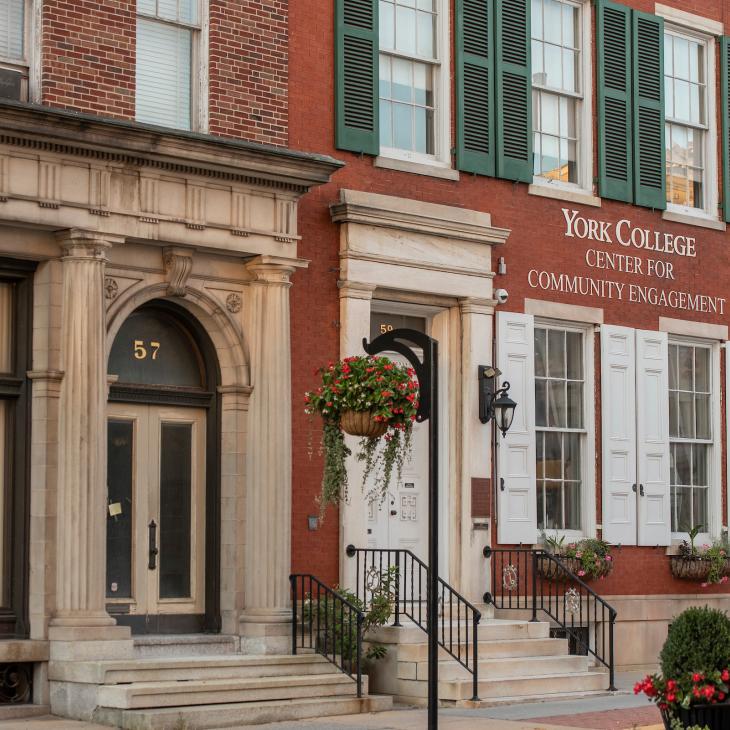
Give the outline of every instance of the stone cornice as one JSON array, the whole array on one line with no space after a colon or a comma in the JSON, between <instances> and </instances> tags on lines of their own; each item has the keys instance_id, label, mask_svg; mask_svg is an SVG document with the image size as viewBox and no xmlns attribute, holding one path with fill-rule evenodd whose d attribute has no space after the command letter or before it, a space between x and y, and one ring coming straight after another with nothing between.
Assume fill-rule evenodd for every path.
<instances>
[{"instance_id":1,"label":"stone cornice","mask_svg":"<svg viewBox=\"0 0 730 730\"><path fill-rule=\"evenodd\" d=\"M46 151L186 174L289 190L302 194L310 187L328 182L330 176L344 164L328 156L293 151L288 149L202 134L185 132L148 125L3 100L0 104L0 143L38 151Z\"/></svg>"},{"instance_id":2,"label":"stone cornice","mask_svg":"<svg viewBox=\"0 0 730 730\"><path fill-rule=\"evenodd\" d=\"M448 238L452 240L491 244L505 243L511 231L491 226L491 217L488 213L390 196L343 189L340 192L340 201L330 206L332 220L336 222L351 223L395 229L415 233Z\"/></svg>"}]
</instances>

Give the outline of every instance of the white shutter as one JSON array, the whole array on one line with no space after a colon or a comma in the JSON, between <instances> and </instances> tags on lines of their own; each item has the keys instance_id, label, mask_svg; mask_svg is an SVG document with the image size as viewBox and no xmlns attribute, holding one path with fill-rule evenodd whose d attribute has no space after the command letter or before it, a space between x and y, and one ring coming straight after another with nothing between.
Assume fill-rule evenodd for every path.
<instances>
[{"instance_id":1,"label":"white shutter","mask_svg":"<svg viewBox=\"0 0 730 730\"><path fill-rule=\"evenodd\" d=\"M725 392L726 414L726 441L730 441L730 342L725 342ZM730 490L730 447L727 450L727 459L726 470L728 490ZM728 523L730 526L730 491L727 498ZM715 448L722 449L722 444L715 435L716 444ZM718 477L718 483L722 483L721 477Z\"/></svg>"},{"instance_id":2,"label":"white shutter","mask_svg":"<svg viewBox=\"0 0 730 730\"><path fill-rule=\"evenodd\" d=\"M602 465L602 513L603 539L614 544L635 545L637 536L637 506L635 489L637 480L635 342L635 330L630 328L604 325L601 329L601 351Z\"/></svg>"},{"instance_id":3,"label":"white shutter","mask_svg":"<svg viewBox=\"0 0 730 730\"><path fill-rule=\"evenodd\" d=\"M499 484L498 489L498 542L502 544L534 544L537 540L536 491L535 401L534 354L534 318L530 315L499 311L497 315L497 366L502 372L501 381L509 381L511 386L509 395L517 404L512 425L505 438L498 434L499 451L498 456Z\"/></svg>"},{"instance_id":4,"label":"white shutter","mask_svg":"<svg viewBox=\"0 0 730 730\"><path fill-rule=\"evenodd\" d=\"M192 34L191 30L152 20L137 18L136 104L136 117L138 121L179 129L191 129L191 94Z\"/></svg>"},{"instance_id":5,"label":"white shutter","mask_svg":"<svg viewBox=\"0 0 730 730\"><path fill-rule=\"evenodd\" d=\"M24 10L25 0L0 0L0 56L9 59L24 60Z\"/></svg>"},{"instance_id":6,"label":"white shutter","mask_svg":"<svg viewBox=\"0 0 730 730\"><path fill-rule=\"evenodd\" d=\"M636 335L637 365L637 433L639 498L638 533L639 545L669 545L671 541L669 416L668 371L668 335L663 332L638 330Z\"/></svg>"}]
</instances>

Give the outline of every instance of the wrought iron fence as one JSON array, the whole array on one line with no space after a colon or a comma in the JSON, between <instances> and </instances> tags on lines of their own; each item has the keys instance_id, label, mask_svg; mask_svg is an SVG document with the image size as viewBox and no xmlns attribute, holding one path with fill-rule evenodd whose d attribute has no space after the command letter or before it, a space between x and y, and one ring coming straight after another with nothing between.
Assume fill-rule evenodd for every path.
<instances>
[{"instance_id":1,"label":"wrought iron fence","mask_svg":"<svg viewBox=\"0 0 730 730\"><path fill-rule=\"evenodd\" d=\"M311 649L323 656L356 682L358 698L362 697L362 647L364 614L360 608L310 574L291 574L290 579L292 598L292 652L295 656L299 649Z\"/></svg>"},{"instance_id":2,"label":"wrought iron fence","mask_svg":"<svg viewBox=\"0 0 730 730\"><path fill-rule=\"evenodd\" d=\"M532 621L538 621L538 612L545 614L569 640L572 653L591 655L609 670L609 691L615 691L614 637L616 610L567 567L558 557L543 550L516 548L493 549L486 546L484 556L491 559L491 592L485 593L484 600L501 610L521 610L530 612Z\"/></svg>"},{"instance_id":3,"label":"wrought iron fence","mask_svg":"<svg viewBox=\"0 0 730 730\"><path fill-rule=\"evenodd\" d=\"M355 594L367 611L371 597L377 590L381 577L390 571L394 571L393 625L400 626L401 617L405 616L425 632L427 628L426 619L426 595L428 566L409 550L360 548L350 545L346 549L347 556L356 560L356 583ZM482 615L473 605L441 578L438 578L438 594L440 610L437 620L438 644L455 660L473 676L473 700L478 701L478 625Z\"/></svg>"}]
</instances>

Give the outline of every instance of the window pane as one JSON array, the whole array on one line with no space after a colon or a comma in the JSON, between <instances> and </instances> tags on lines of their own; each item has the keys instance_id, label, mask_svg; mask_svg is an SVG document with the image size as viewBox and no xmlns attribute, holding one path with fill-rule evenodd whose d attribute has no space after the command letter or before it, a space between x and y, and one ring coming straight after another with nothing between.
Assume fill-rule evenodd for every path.
<instances>
[{"instance_id":1,"label":"window pane","mask_svg":"<svg viewBox=\"0 0 730 730\"><path fill-rule=\"evenodd\" d=\"M380 144L384 147L393 147L392 120L392 106L391 102L381 99L379 112L380 118Z\"/></svg>"},{"instance_id":2,"label":"window pane","mask_svg":"<svg viewBox=\"0 0 730 730\"><path fill-rule=\"evenodd\" d=\"M692 446L692 484L695 486L707 486L709 482L708 477L708 466L709 446L701 444L696 444Z\"/></svg>"},{"instance_id":3,"label":"window pane","mask_svg":"<svg viewBox=\"0 0 730 730\"><path fill-rule=\"evenodd\" d=\"M157 14L157 4L156 0L137 0L137 12L155 15Z\"/></svg>"},{"instance_id":4,"label":"window pane","mask_svg":"<svg viewBox=\"0 0 730 730\"><path fill-rule=\"evenodd\" d=\"M434 26L435 16L429 13L420 12L418 14L418 43L417 52L419 56L431 58L435 57L434 30Z\"/></svg>"},{"instance_id":5,"label":"window pane","mask_svg":"<svg viewBox=\"0 0 730 730\"><path fill-rule=\"evenodd\" d=\"M395 6L390 2L385 2L381 1L379 4L379 45L380 49L385 49L390 50L394 49L395 43Z\"/></svg>"},{"instance_id":6,"label":"window pane","mask_svg":"<svg viewBox=\"0 0 730 730\"><path fill-rule=\"evenodd\" d=\"M547 418L547 386L545 380L536 379L535 383L536 393L536 425L539 427L545 427L548 425Z\"/></svg>"},{"instance_id":7,"label":"window pane","mask_svg":"<svg viewBox=\"0 0 730 730\"><path fill-rule=\"evenodd\" d=\"M191 424L163 423L161 429L160 478L159 563L159 598L184 598L191 596L191 535L192 513L192 428Z\"/></svg>"},{"instance_id":8,"label":"window pane","mask_svg":"<svg viewBox=\"0 0 730 730\"><path fill-rule=\"evenodd\" d=\"M24 59L24 0L3 0L0 4L0 56L7 58L20 60Z\"/></svg>"},{"instance_id":9,"label":"window pane","mask_svg":"<svg viewBox=\"0 0 730 730\"><path fill-rule=\"evenodd\" d=\"M402 104L393 104L394 147L409 150L413 149L413 107Z\"/></svg>"},{"instance_id":10,"label":"window pane","mask_svg":"<svg viewBox=\"0 0 730 730\"><path fill-rule=\"evenodd\" d=\"M536 456L537 478L541 480L544 476L544 450L543 448L544 434L539 432L536 436Z\"/></svg>"},{"instance_id":11,"label":"window pane","mask_svg":"<svg viewBox=\"0 0 730 730\"><path fill-rule=\"evenodd\" d=\"M695 391L710 393L710 383L709 360L710 350L702 347L698 347L694 349L695 368Z\"/></svg>"},{"instance_id":12,"label":"window pane","mask_svg":"<svg viewBox=\"0 0 730 730\"><path fill-rule=\"evenodd\" d=\"M433 102L432 95L432 75L430 67L425 64L419 63L413 63L414 79L414 100L416 104L426 106L431 106Z\"/></svg>"},{"instance_id":13,"label":"window pane","mask_svg":"<svg viewBox=\"0 0 730 730\"><path fill-rule=\"evenodd\" d=\"M581 461L580 438L579 434L568 434L563 435L564 441L564 477L566 480L579 481L581 477Z\"/></svg>"},{"instance_id":14,"label":"window pane","mask_svg":"<svg viewBox=\"0 0 730 730\"><path fill-rule=\"evenodd\" d=\"M392 58L392 99L399 101L411 102L413 98L412 75L412 68L413 64L409 61L397 58Z\"/></svg>"},{"instance_id":15,"label":"window pane","mask_svg":"<svg viewBox=\"0 0 730 730\"><path fill-rule=\"evenodd\" d=\"M543 31L542 24L543 20L542 7L542 0L532 0L531 9L531 33L534 38L543 38Z\"/></svg>"},{"instance_id":16,"label":"window pane","mask_svg":"<svg viewBox=\"0 0 730 730\"><path fill-rule=\"evenodd\" d=\"M670 437L679 437L679 397L677 392L670 392L669 397L669 429Z\"/></svg>"},{"instance_id":17,"label":"window pane","mask_svg":"<svg viewBox=\"0 0 730 730\"><path fill-rule=\"evenodd\" d=\"M689 83L681 80L674 80L674 118L681 121L691 121L690 106Z\"/></svg>"},{"instance_id":18,"label":"window pane","mask_svg":"<svg viewBox=\"0 0 730 730\"><path fill-rule=\"evenodd\" d=\"M548 331L548 373L551 378L564 378L566 374L565 351L565 332L552 329Z\"/></svg>"},{"instance_id":19,"label":"window pane","mask_svg":"<svg viewBox=\"0 0 730 730\"><path fill-rule=\"evenodd\" d=\"M136 117L138 121L182 129L191 129L191 79L192 33L188 30L149 20L137 18Z\"/></svg>"},{"instance_id":20,"label":"window pane","mask_svg":"<svg viewBox=\"0 0 730 730\"><path fill-rule=\"evenodd\" d=\"M565 520L564 529L580 530L581 525L580 505L581 503L581 486L580 482L566 482L564 486L564 502Z\"/></svg>"},{"instance_id":21,"label":"window pane","mask_svg":"<svg viewBox=\"0 0 730 730\"><path fill-rule=\"evenodd\" d=\"M546 81L543 71L543 44L537 40L532 40L532 53L531 57L532 65L532 78L534 84L544 85Z\"/></svg>"},{"instance_id":22,"label":"window pane","mask_svg":"<svg viewBox=\"0 0 730 730\"><path fill-rule=\"evenodd\" d=\"M664 34L664 73L668 76L673 76L673 37L669 34Z\"/></svg>"},{"instance_id":23,"label":"window pane","mask_svg":"<svg viewBox=\"0 0 730 730\"><path fill-rule=\"evenodd\" d=\"M12 342L13 304L13 285L6 283L0 283L0 372L9 373L13 371Z\"/></svg>"},{"instance_id":24,"label":"window pane","mask_svg":"<svg viewBox=\"0 0 730 730\"><path fill-rule=\"evenodd\" d=\"M543 39L555 44L561 44L561 4L555 0L544 0L544 26Z\"/></svg>"},{"instance_id":25,"label":"window pane","mask_svg":"<svg viewBox=\"0 0 730 730\"><path fill-rule=\"evenodd\" d=\"M669 389L677 389L678 385L677 360L678 356L678 349L676 345L672 345L670 344L668 348L669 374Z\"/></svg>"},{"instance_id":26,"label":"window pane","mask_svg":"<svg viewBox=\"0 0 730 730\"><path fill-rule=\"evenodd\" d=\"M157 0L157 13L159 17L169 20L176 21L178 20L178 0Z\"/></svg>"},{"instance_id":27,"label":"window pane","mask_svg":"<svg viewBox=\"0 0 730 730\"><path fill-rule=\"evenodd\" d=\"M536 328L534 332L535 346L535 373L536 377L544 377L547 375L546 362L546 339L547 337L546 330L542 329Z\"/></svg>"},{"instance_id":28,"label":"window pane","mask_svg":"<svg viewBox=\"0 0 730 730\"><path fill-rule=\"evenodd\" d=\"M562 464L561 441L561 434L553 432L545 432L544 437L545 441L544 446L545 479L562 479Z\"/></svg>"},{"instance_id":29,"label":"window pane","mask_svg":"<svg viewBox=\"0 0 730 730\"><path fill-rule=\"evenodd\" d=\"M107 460L107 493L109 504L109 511L107 515L107 538L106 593L107 598L133 598L132 585L132 576L134 493L133 463L134 447L134 422L130 420L109 420L108 425Z\"/></svg>"},{"instance_id":30,"label":"window pane","mask_svg":"<svg viewBox=\"0 0 730 730\"><path fill-rule=\"evenodd\" d=\"M711 439L710 409L710 395L695 395L695 402L696 424L696 438L701 439Z\"/></svg>"},{"instance_id":31,"label":"window pane","mask_svg":"<svg viewBox=\"0 0 730 730\"><path fill-rule=\"evenodd\" d=\"M567 357L567 377L570 379L579 380L583 378L582 369L583 362L582 341L582 335L577 332L566 332Z\"/></svg>"},{"instance_id":32,"label":"window pane","mask_svg":"<svg viewBox=\"0 0 730 730\"><path fill-rule=\"evenodd\" d=\"M396 7L396 23L395 46L397 50L405 54L414 55L416 51L416 10L400 6Z\"/></svg>"},{"instance_id":33,"label":"window pane","mask_svg":"<svg viewBox=\"0 0 730 730\"><path fill-rule=\"evenodd\" d=\"M678 352L679 389L690 391L693 389L693 351L691 347L679 346Z\"/></svg>"},{"instance_id":34,"label":"window pane","mask_svg":"<svg viewBox=\"0 0 730 730\"><path fill-rule=\"evenodd\" d=\"M693 526L698 525L702 525L704 532L708 531L708 488L702 488L698 489L696 488L692 490L692 510L693 514L692 518Z\"/></svg>"},{"instance_id":35,"label":"window pane","mask_svg":"<svg viewBox=\"0 0 730 730\"><path fill-rule=\"evenodd\" d=\"M198 22L197 13L198 0L179 0L179 17L181 21L189 23L194 23Z\"/></svg>"},{"instance_id":36,"label":"window pane","mask_svg":"<svg viewBox=\"0 0 730 730\"><path fill-rule=\"evenodd\" d=\"M681 391L678 393L679 411L679 421L678 436L681 438L695 438L694 409L694 398L692 393Z\"/></svg>"},{"instance_id":37,"label":"window pane","mask_svg":"<svg viewBox=\"0 0 730 730\"><path fill-rule=\"evenodd\" d=\"M564 381L551 381L548 381L548 426L552 427L563 428L567 427L567 417L566 390Z\"/></svg>"},{"instance_id":38,"label":"window pane","mask_svg":"<svg viewBox=\"0 0 730 730\"><path fill-rule=\"evenodd\" d=\"M570 428L583 428L583 382L567 382L567 389L568 408L567 417L567 426Z\"/></svg>"},{"instance_id":39,"label":"window pane","mask_svg":"<svg viewBox=\"0 0 730 730\"><path fill-rule=\"evenodd\" d=\"M560 482L545 482L545 508L546 514L545 529L562 529L563 520L562 517L562 501L561 497L562 487Z\"/></svg>"},{"instance_id":40,"label":"window pane","mask_svg":"<svg viewBox=\"0 0 730 730\"><path fill-rule=\"evenodd\" d=\"M675 478L675 484L682 485L691 485L691 445L683 443L671 444L672 460Z\"/></svg>"},{"instance_id":41,"label":"window pane","mask_svg":"<svg viewBox=\"0 0 730 730\"><path fill-rule=\"evenodd\" d=\"M673 43L674 47L673 64L673 75L678 78L685 79L689 79L689 44L687 40L678 36L674 36Z\"/></svg>"},{"instance_id":42,"label":"window pane","mask_svg":"<svg viewBox=\"0 0 730 730\"><path fill-rule=\"evenodd\" d=\"M693 526L692 513L692 490L689 488L676 487L671 490L672 500L672 529L675 531L687 532Z\"/></svg>"},{"instance_id":43,"label":"window pane","mask_svg":"<svg viewBox=\"0 0 730 730\"><path fill-rule=\"evenodd\" d=\"M380 55L379 62L379 91L380 97L388 99L392 98L391 79L391 66L390 57L386 55Z\"/></svg>"},{"instance_id":44,"label":"window pane","mask_svg":"<svg viewBox=\"0 0 730 730\"><path fill-rule=\"evenodd\" d=\"M540 480L537 483L537 523L538 529L544 529L546 528L544 512L544 493L545 485L544 481Z\"/></svg>"},{"instance_id":45,"label":"window pane","mask_svg":"<svg viewBox=\"0 0 730 730\"><path fill-rule=\"evenodd\" d=\"M545 69L547 76L546 81L546 85L551 88L558 89L562 88L562 74L561 61L562 55L560 47L547 44L545 46Z\"/></svg>"},{"instance_id":46,"label":"window pane","mask_svg":"<svg viewBox=\"0 0 730 730\"><path fill-rule=\"evenodd\" d=\"M572 5L564 4L562 8L562 42L564 46L578 47L578 8Z\"/></svg>"},{"instance_id":47,"label":"window pane","mask_svg":"<svg viewBox=\"0 0 730 730\"><path fill-rule=\"evenodd\" d=\"M414 108L415 122L415 151L424 154L428 153L430 146L430 111L421 107Z\"/></svg>"},{"instance_id":48,"label":"window pane","mask_svg":"<svg viewBox=\"0 0 730 730\"><path fill-rule=\"evenodd\" d=\"M578 74L578 56L577 52L570 50L563 50L563 69L562 90L578 92L577 84Z\"/></svg>"}]
</instances>

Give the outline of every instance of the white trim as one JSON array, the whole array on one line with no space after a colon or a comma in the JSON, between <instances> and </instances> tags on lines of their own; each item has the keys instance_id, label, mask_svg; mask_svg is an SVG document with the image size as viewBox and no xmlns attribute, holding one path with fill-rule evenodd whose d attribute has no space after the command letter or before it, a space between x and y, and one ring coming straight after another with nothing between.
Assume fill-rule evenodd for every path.
<instances>
[{"instance_id":1,"label":"white trim","mask_svg":"<svg viewBox=\"0 0 730 730\"><path fill-rule=\"evenodd\" d=\"M691 30L695 30L713 36L722 36L724 33L724 26L722 22L716 21L703 16L685 11L659 3L655 3L655 15L659 16L675 25L683 26Z\"/></svg>"},{"instance_id":2,"label":"white trim","mask_svg":"<svg viewBox=\"0 0 730 730\"><path fill-rule=\"evenodd\" d=\"M418 161L411 161L403 159L396 155L394 150L381 150L381 154L376 157L373 163L374 167L399 171L428 176L457 181L460 179L459 171L437 161L431 158L424 162ZM393 152L393 156L388 155Z\"/></svg>"},{"instance_id":3,"label":"white trim","mask_svg":"<svg viewBox=\"0 0 730 730\"><path fill-rule=\"evenodd\" d=\"M659 330L682 337L702 338L714 341L726 341L730 336L728 333L728 326L664 317L659 317Z\"/></svg>"},{"instance_id":4,"label":"white trim","mask_svg":"<svg viewBox=\"0 0 730 730\"><path fill-rule=\"evenodd\" d=\"M705 222L719 222L718 209L718 189L717 180L718 176L716 102L716 65L715 61L716 45L714 36L701 32L700 24L693 22L700 17L687 14L691 20L689 27L683 24L669 23L665 24L664 32L704 43L705 47L706 79L705 84L707 103L707 128L699 128L704 134L705 142L703 152L704 169L703 188L704 208L693 208L667 203L667 208L663 215L682 216L678 222L701 225ZM685 126L684 122L676 122Z\"/></svg>"},{"instance_id":5,"label":"white trim","mask_svg":"<svg viewBox=\"0 0 730 730\"><path fill-rule=\"evenodd\" d=\"M525 313L531 314L537 317L549 318L571 322L576 322L582 325L589 324L603 324L604 312L603 308L597 308L526 298L524 304Z\"/></svg>"},{"instance_id":6,"label":"white trim","mask_svg":"<svg viewBox=\"0 0 730 730\"><path fill-rule=\"evenodd\" d=\"M566 201L577 204L587 205L595 207L602 207L601 197L594 196L592 192L575 185L571 185L535 176L533 179L533 183L528 186L528 194L553 199Z\"/></svg>"},{"instance_id":7,"label":"white trim","mask_svg":"<svg viewBox=\"0 0 730 730\"><path fill-rule=\"evenodd\" d=\"M730 342L725 342L723 348L725 351L725 382L726 424L726 445L729 440L728 435L730 432L730 397L729 399L730 391ZM726 460L726 474L727 524L730 527L730 449L728 449Z\"/></svg>"},{"instance_id":8,"label":"white trim","mask_svg":"<svg viewBox=\"0 0 730 730\"><path fill-rule=\"evenodd\" d=\"M209 0L199 0L200 23L193 57L193 71L194 75L192 97L193 108L192 113L192 120L193 130L204 133L208 131L209 117L209 45L210 25Z\"/></svg>"},{"instance_id":9,"label":"white trim","mask_svg":"<svg viewBox=\"0 0 730 730\"><path fill-rule=\"evenodd\" d=\"M727 227L725 222L716 217L714 217L705 210L681 208L672 205L670 209L663 211L662 216L663 220L673 222L716 230L725 231Z\"/></svg>"},{"instance_id":10,"label":"white trim","mask_svg":"<svg viewBox=\"0 0 730 730\"><path fill-rule=\"evenodd\" d=\"M27 20L26 40L28 44L26 52L26 59L28 63L29 78L28 83L28 101L32 103L42 103L42 97L41 83L42 73L42 0L30 0L26 6Z\"/></svg>"}]
</instances>

